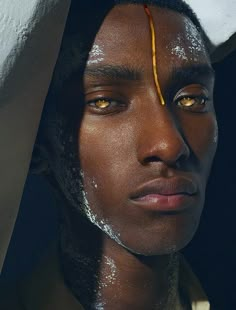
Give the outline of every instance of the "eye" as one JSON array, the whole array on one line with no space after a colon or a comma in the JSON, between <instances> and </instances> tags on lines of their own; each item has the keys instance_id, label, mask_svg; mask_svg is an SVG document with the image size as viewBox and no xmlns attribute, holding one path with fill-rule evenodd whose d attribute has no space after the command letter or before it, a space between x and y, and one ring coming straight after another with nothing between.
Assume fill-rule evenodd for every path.
<instances>
[{"instance_id":1,"label":"eye","mask_svg":"<svg viewBox=\"0 0 236 310\"><path fill-rule=\"evenodd\" d=\"M86 103L92 111L93 112L100 114L108 114L117 113L123 110L126 106L126 104L120 101L112 99L104 98L100 98L98 99L92 100Z\"/></svg>"},{"instance_id":2,"label":"eye","mask_svg":"<svg viewBox=\"0 0 236 310\"><path fill-rule=\"evenodd\" d=\"M207 97L203 96L198 96L194 97L190 96L186 96L176 100L177 106L183 109L195 112L205 112L207 103L209 99Z\"/></svg>"},{"instance_id":3,"label":"eye","mask_svg":"<svg viewBox=\"0 0 236 310\"><path fill-rule=\"evenodd\" d=\"M109 107L111 105L111 101L110 101L106 99L100 99L98 100L93 102L95 107L100 109L104 109Z\"/></svg>"}]
</instances>

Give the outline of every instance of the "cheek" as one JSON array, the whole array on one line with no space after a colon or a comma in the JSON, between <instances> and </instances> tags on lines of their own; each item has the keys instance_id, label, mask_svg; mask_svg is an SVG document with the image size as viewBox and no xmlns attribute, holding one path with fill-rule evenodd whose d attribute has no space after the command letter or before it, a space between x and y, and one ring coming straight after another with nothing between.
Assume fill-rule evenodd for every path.
<instances>
[{"instance_id":1,"label":"cheek","mask_svg":"<svg viewBox=\"0 0 236 310\"><path fill-rule=\"evenodd\" d=\"M88 193L93 191L97 197L103 195L103 197L113 195L114 199L117 195L118 190L122 185L120 180L124 179L134 160L135 152L134 148L135 148L133 136L133 131L134 131L130 125L122 123L122 126L118 121L115 125L109 120L99 121L99 123L93 122L85 118L85 119L81 126L79 138L79 148L80 166L85 176L84 180L85 184L84 185ZM109 194L107 191L109 188Z\"/></svg>"},{"instance_id":2,"label":"cheek","mask_svg":"<svg viewBox=\"0 0 236 310\"><path fill-rule=\"evenodd\" d=\"M192 152L197 159L201 166L207 170L209 170L216 151L218 139L218 128L216 118L214 112L204 114L199 117L199 115L191 116L191 121L186 121L187 116L183 117L181 121L185 124L184 127L184 132L185 138L188 143L190 147Z\"/></svg>"}]
</instances>

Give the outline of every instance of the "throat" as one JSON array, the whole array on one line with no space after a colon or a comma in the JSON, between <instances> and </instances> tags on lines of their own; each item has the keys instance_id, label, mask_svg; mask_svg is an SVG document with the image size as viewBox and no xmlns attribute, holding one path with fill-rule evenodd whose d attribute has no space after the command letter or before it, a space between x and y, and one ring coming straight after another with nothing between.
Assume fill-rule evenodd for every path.
<instances>
[{"instance_id":1,"label":"throat","mask_svg":"<svg viewBox=\"0 0 236 310\"><path fill-rule=\"evenodd\" d=\"M101 262L101 271L98 277L98 282L96 300L91 309L115 309L115 305L119 305L119 309L157 309L163 310L182 309L178 288L178 256L176 255L164 258L170 261L166 264L159 258L152 258L152 262L148 259L142 257L138 257L130 253L124 262L121 262L119 257L117 260L108 256L104 257L104 262ZM159 269L158 265L162 267ZM130 255L134 257L129 257Z\"/></svg>"},{"instance_id":2,"label":"throat","mask_svg":"<svg viewBox=\"0 0 236 310\"><path fill-rule=\"evenodd\" d=\"M60 261L65 283L85 309L166 309L184 309L181 305L178 286L179 256L175 254L163 256L147 257L133 254L112 240L96 227L85 220L81 218L81 223L76 225L76 232L70 229L75 226L70 225L61 230Z\"/></svg>"}]
</instances>

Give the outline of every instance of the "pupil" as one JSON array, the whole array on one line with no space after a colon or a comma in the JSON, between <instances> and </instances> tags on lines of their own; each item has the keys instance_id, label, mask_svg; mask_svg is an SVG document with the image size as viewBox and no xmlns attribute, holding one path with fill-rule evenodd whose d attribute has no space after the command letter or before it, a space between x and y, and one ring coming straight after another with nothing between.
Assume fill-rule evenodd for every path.
<instances>
[{"instance_id":1,"label":"pupil","mask_svg":"<svg viewBox=\"0 0 236 310\"><path fill-rule=\"evenodd\" d=\"M194 99L190 98L185 98L182 100L182 104L188 107L188 106L192 106L194 103Z\"/></svg>"},{"instance_id":2,"label":"pupil","mask_svg":"<svg viewBox=\"0 0 236 310\"><path fill-rule=\"evenodd\" d=\"M109 106L109 102L105 100L99 100L98 102L97 100L96 106L100 108L105 108Z\"/></svg>"}]
</instances>

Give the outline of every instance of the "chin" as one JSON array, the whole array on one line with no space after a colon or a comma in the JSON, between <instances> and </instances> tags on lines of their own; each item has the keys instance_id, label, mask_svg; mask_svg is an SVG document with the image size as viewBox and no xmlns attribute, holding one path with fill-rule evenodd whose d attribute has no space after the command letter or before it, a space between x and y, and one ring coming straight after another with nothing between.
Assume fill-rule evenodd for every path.
<instances>
[{"instance_id":1,"label":"chin","mask_svg":"<svg viewBox=\"0 0 236 310\"><path fill-rule=\"evenodd\" d=\"M119 243L121 246L130 252L136 255L149 256L154 256L169 255L178 252L187 246L190 241L192 240L192 236L186 240L169 240L164 244L161 242L153 243L155 242L149 242L149 244L140 244L136 246L134 246L131 244L120 242Z\"/></svg>"},{"instance_id":2,"label":"chin","mask_svg":"<svg viewBox=\"0 0 236 310\"><path fill-rule=\"evenodd\" d=\"M132 231L130 226L128 230L122 229L122 233L114 233L114 229L112 235L108 234L110 238L114 240L117 244L130 252L136 255L149 256L155 256L172 254L181 250L188 245L188 244L192 239L198 227L199 223L199 219L197 220L187 221L187 223L183 223L183 221L172 219L170 221L166 220L165 223L162 223L153 227L149 227L148 229L137 228ZM167 226L167 221L169 222Z\"/></svg>"}]
</instances>

